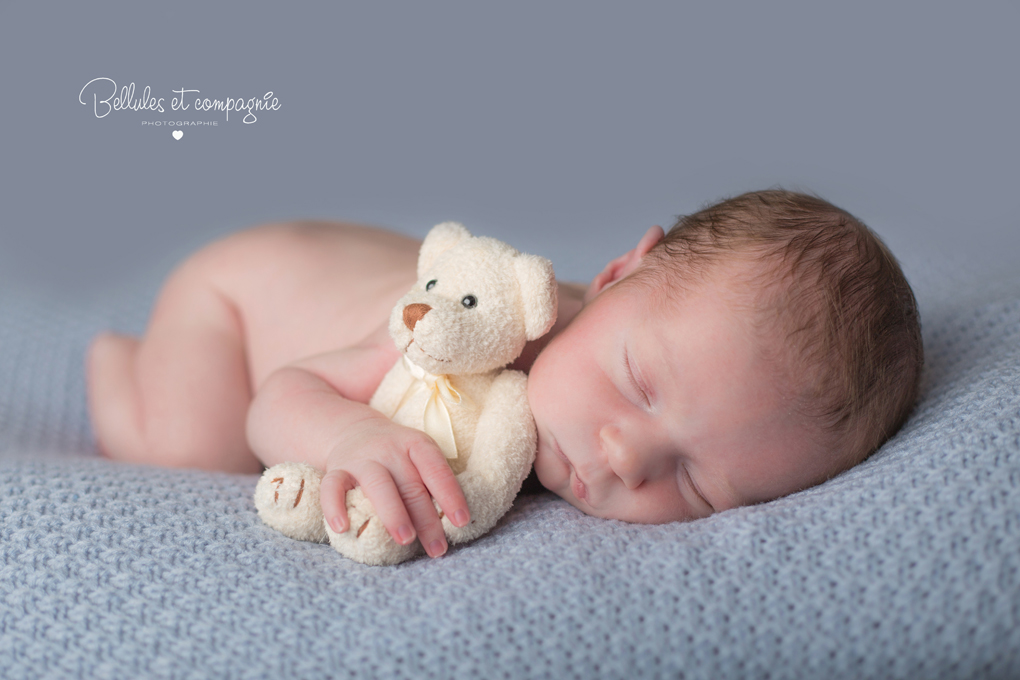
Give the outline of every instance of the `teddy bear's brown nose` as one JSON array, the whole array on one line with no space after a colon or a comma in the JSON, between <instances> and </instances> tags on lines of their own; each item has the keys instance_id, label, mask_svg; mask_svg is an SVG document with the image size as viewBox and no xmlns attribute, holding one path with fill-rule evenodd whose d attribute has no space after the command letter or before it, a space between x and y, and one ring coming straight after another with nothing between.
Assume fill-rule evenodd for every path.
<instances>
[{"instance_id":1,"label":"teddy bear's brown nose","mask_svg":"<svg viewBox=\"0 0 1020 680\"><path fill-rule=\"evenodd\" d=\"M417 322L422 318L432 309L429 305L421 303L415 303L406 306L403 311L403 320L408 329L413 331Z\"/></svg>"}]
</instances>

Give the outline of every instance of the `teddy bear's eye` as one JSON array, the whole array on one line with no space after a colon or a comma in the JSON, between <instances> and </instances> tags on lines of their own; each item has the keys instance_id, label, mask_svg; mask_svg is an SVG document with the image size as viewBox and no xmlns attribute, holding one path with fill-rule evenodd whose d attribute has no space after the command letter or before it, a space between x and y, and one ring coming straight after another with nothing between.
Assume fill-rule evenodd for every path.
<instances>
[{"instance_id":1,"label":"teddy bear's eye","mask_svg":"<svg viewBox=\"0 0 1020 680\"><path fill-rule=\"evenodd\" d=\"M436 284L437 280L433 279L426 283L425 289L426 291L430 291Z\"/></svg>"},{"instance_id":2,"label":"teddy bear's eye","mask_svg":"<svg viewBox=\"0 0 1020 680\"><path fill-rule=\"evenodd\" d=\"M463 306L468 309L473 308L477 305L477 300L475 296L471 295L467 295L461 301Z\"/></svg>"}]
</instances>

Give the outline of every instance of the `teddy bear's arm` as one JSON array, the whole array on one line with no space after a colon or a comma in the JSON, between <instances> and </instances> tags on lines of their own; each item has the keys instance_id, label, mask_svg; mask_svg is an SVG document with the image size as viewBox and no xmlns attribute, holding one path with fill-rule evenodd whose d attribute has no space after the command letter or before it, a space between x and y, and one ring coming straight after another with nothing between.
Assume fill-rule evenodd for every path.
<instances>
[{"instance_id":1,"label":"teddy bear's arm","mask_svg":"<svg viewBox=\"0 0 1020 680\"><path fill-rule=\"evenodd\" d=\"M443 521L444 529L451 543L460 543L477 537L488 531L509 509L534 461L537 442L536 426L527 401L526 375L518 371L506 370L494 380L479 420L474 445L465 471L457 476L470 510L471 522L463 528L457 528L445 517Z\"/></svg>"}]
</instances>

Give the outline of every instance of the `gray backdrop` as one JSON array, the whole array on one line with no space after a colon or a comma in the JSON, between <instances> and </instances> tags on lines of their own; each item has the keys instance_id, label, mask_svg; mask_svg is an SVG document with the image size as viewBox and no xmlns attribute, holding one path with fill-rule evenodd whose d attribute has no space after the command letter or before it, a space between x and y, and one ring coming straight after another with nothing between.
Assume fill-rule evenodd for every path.
<instances>
[{"instance_id":1,"label":"gray backdrop","mask_svg":"<svg viewBox=\"0 0 1020 680\"><path fill-rule=\"evenodd\" d=\"M897 248L968 256L983 267L1013 268L1018 237L1020 11L1015 3L795 3L452 3L212 3L178 0L172 2L0 3L0 57L5 97L0 109L0 285L70 298L99 296L171 264L213 237L259 222L306 217L368 221L418 235L445 218L552 258L562 278L589 280L609 257L633 245L646 228L725 196L774 185L811 190L858 215ZM170 111L173 90L187 88L211 99L260 97L271 90L281 106L246 125L239 113ZM98 77L164 98L165 112L115 111L99 119L83 86ZM170 137L174 127L143 125L147 121L217 121L217 127L184 127L180 142Z\"/></svg>"}]
</instances>

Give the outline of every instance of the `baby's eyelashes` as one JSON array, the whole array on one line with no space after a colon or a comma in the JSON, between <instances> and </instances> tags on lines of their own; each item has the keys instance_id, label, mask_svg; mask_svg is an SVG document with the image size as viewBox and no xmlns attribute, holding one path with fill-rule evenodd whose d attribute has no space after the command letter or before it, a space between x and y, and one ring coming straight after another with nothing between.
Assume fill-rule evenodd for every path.
<instances>
[{"instance_id":1,"label":"baby's eyelashes","mask_svg":"<svg viewBox=\"0 0 1020 680\"><path fill-rule=\"evenodd\" d=\"M640 400L646 408L651 408L651 402L647 390L639 379L635 372L634 366L631 360L630 354L625 347L624 358L624 363L626 371L626 375L629 383L632 389L638 396Z\"/></svg>"},{"instance_id":2,"label":"baby's eyelashes","mask_svg":"<svg viewBox=\"0 0 1020 680\"><path fill-rule=\"evenodd\" d=\"M716 511L713 505L707 499L697 486L685 465L680 465L681 485L686 485L691 491L701 506L708 509L710 514L714 514Z\"/></svg>"}]
</instances>

